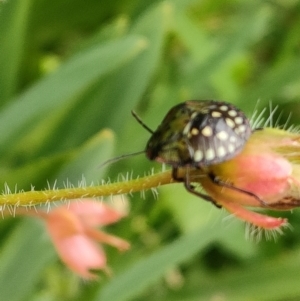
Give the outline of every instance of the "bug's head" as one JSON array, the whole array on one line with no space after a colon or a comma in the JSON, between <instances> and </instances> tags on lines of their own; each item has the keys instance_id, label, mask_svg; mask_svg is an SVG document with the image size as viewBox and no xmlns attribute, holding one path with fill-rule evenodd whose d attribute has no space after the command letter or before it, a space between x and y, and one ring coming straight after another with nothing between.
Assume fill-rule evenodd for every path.
<instances>
[{"instance_id":1,"label":"bug's head","mask_svg":"<svg viewBox=\"0 0 300 301\"><path fill-rule=\"evenodd\" d=\"M146 148L146 154L149 159L157 161L162 163L166 163L175 166L180 166L184 162L189 161L190 155L188 152L186 143L185 143L182 130L188 123L190 119L190 113L189 109L186 105L186 103L182 103L175 106L167 113L162 122L157 129L152 135L148 141Z\"/></svg>"}]
</instances>

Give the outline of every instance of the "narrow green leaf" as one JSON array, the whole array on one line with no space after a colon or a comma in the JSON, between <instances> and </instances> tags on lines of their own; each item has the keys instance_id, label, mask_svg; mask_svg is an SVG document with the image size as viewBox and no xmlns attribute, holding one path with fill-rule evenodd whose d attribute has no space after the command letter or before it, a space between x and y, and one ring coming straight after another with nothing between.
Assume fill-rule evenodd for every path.
<instances>
[{"instance_id":1,"label":"narrow green leaf","mask_svg":"<svg viewBox=\"0 0 300 301\"><path fill-rule=\"evenodd\" d=\"M13 1L5 1L5 3L1 5L0 18L0 67L0 77L1 107L15 92L17 87L21 61L24 49L25 41L26 38L27 22L30 6L32 2L31 0L17 0Z\"/></svg>"},{"instance_id":2,"label":"narrow green leaf","mask_svg":"<svg viewBox=\"0 0 300 301\"><path fill-rule=\"evenodd\" d=\"M2 167L0 175L0 191L6 191L3 187L5 183L12 191L17 190L31 190L32 185L37 189L44 189L48 187L46 181L50 181L54 176L60 170L64 164L69 161L72 157L70 153L65 153L63 154L55 155L47 157L43 157L30 162L20 167L15 169Z\"/></svg>"},{"instance_id":3,"label":"narrow green leaf","mask_svg":"<svg viewBox=\"0 0 300 301\"><path fill-rule=\"evenodd\" d=\"M100 291L95 300L108 301L124 301L135 296L159 279L172 267L188 259L194 255L207 245L210 242L217 238L222 233L216 228L206 227L183 236L173 243L162 248L155 253L131 266L121 275L117 276Z\"/></svg>"},{"instance_id":4,"label":"narrow green leaf","mask_svg":"<svg viewBox=\"0 0 300 301\"><path fill-rule=\"evenodd\" d=\"M15 101L0 112L0 134L1 138L0 145L0 153L9 148L9 144L15 141L30 129L33 124L40 120L47 114L53 110L66 105L73 99L73 100L97 82L102 77L106 74L117 68L134 57L144 49L146 45L145 40L137 37L130 36L125 38L102 45L98 45L84 52L77 55L64 64L58 71L42 80L15 100Z\"/></svg>"},{"instance_id":5,"label":"narrow green leaf","mask_svg":"<svg viewBox=\"0 0 300 301\"><path fill-rule=\"evenodd\" d=\"M110 128L119 134L121 139L125 139L128 146L128 137L122 136L123 130L127 121L132 119L130 111L135 108L147 89L151 83L154 76L155 72L159 67L160 58L162 54L164 36L167 30L169 10L169 6L164 3L160 4L146 11L132 27L130 34L142 36L147 39L147 49L137 55L131 60L97 82L90 90L86 92L78 102L72 109L72 115L68 112L57 129L57 135L63 135L65 138L58 147L66 149L78 144L92 135L100 129L106 127ZM85 126L88 122L89 126ZM56 145L54 141L52 144Z\"/></svg>"},{"instance_id":6,"label":"narrow green leaf","mask_svg":"<svg viewBox=\"0 0 300 301\"><path fill-rule=\"evenodd\" d=\"M1 300L19 301L26 300L31 292L35 289L36 285L40 279L40 275L45 268L51 261L54 258L55 254L49 240L44 238L44 229L34 219L27 219L20 222L14 230L1 251L0 258L0 284Z\"/></svg>"},{"instance_id":7,"label":"narrow green leaf","mask_svg":"<svg viewBox=\"0 0 300 301\"><path fill-rule=\"evenodd\" d=\"M113 152L114 138L113 132L109 130L103 130L96 135L78 150L73 158L60 172L57 178L58 186L67 180L76 186L84 178L87 185L91 185L92 181L96 186L97 182L101 183L101 176L104 174L105 168L99 168L99 165L106 160L112 157Z\"/></svg>"},{"instance_id":8,"label":"narrow green leaf","mask_svg":"<svg viewBox=\"0 0 300 301\"><path fill-rule=\"evenodd\" d=\"M201 281L201 287L197 286L196 293L193 298L187 298L186 301L190 300L205 301L210 300L217 295L222 296L223 300L238 301L250 301L254 300L258 301L293 300L299 300L300 293L299 280L299 276L300 256L299 249L292 251L285 250L280 257L266 258L260 261L256 261L235 269L227 269L220 273L206 274L200 273Z\"/></svg>"},{"instance_id":9,"label":"narrow green leaf","mask_svg":"<svg viewBox=\"0 0 300 301\"><path fill-rule=\"evenodd\" d=\"M293 83L299 82L300 76L300 61L298 58L294 58L272 68L271 68L260 77L255 85L255 88L251 87L245 91L245 90L241 92L240 98L248 105L249 109L253 109L253 106L259 98L263 103L268 104L270 100L277 97L282 95L284 91L285 87L287 87Z\"/></svg>"}]
</instances>

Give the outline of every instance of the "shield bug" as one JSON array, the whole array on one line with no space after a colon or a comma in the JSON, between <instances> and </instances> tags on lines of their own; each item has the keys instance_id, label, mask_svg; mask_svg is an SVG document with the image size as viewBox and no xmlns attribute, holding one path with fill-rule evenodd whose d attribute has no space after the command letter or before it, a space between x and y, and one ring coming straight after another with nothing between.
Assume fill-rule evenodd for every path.
<instances>
[{"instance_id":1,"label":"shield bug","mask_svg":"<svg viewBox=\"0 0 300 301\"><path fill-rule=\"evenodd\" d=\"M168 164L174 167L192 166L193 167L202 167L226 161L237 155L242 149L251 134L251 128L248 120L244 113L231 104L212 100L213 101L188 101L177 105L170 110L165 117L162 122L149 140L146 147L146 154L149 159Z\"/></svg>"},{"instance_id":2,"label":"shield bug","mask_svg":"<svg viewBox=\"0 0 300 301\"><path fill-rule=\"evenodd\" d=\"M199 169L217 185L224 186L247 194L257 199L261 205L266 206L265 202L254 194L234 186L229 183L221 181L218 177L208 171L207 167L213 164L217 164L231 159L240 153L252 132L250 124L248 119L243 112L230 103L215 100L201 101L192 100L177 105L171 108L155 131L146 126L136 114L132 112L137 121L152 134L145 148L146 155L149 159L168 164L172 166L172 175L175 180L184 183L185 187L188 191L209 201L218 206L216 202L209 196L197 191L190 181L189 171L192 169ZM178 176L178 171L179 167L185 169L185 175L182 177Z\"/></svg>"}]
</instances>

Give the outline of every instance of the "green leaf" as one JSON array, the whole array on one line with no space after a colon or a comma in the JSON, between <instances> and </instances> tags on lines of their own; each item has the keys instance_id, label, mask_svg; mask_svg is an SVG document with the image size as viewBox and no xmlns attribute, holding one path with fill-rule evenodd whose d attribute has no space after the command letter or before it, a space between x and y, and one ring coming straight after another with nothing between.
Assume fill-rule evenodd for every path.
<instances>
[{"instance_id":1,"label":"green leaf","mask_svg":"<svg viewBox=\"0 0 300 301\"><path fill-rule=\"evenodd\" d=\"M17 89L18 82L21 65L21 62L24 50L24 46L26 39L26 34L29 12L32 1L30 0L18 0L14 1L7 1L1 6L0 17L0 39L1 43L0 56L0 78L1 106L12 96L14 95Z\"/></svg>"},{"instance_id":2,"label":"green leaf","mask_svg":"<svg viewBox=\"0 0 300 301\"><path fill-rule=\"evenodd\" d=\"M61 66L58 71L42 80L20 96L12 103L0 112L0 134L1 138L0 145L0 153L8 149L10 145L14 143L25 133L29 131L33 124L43 119L51 111L67 105L97 82L100 78L119 67L133 58L145 48L145 40L137 37L130 36L125 38L102 45L95 46L87 51L80 53Z\"/></svg>"},{"instance_id":3,"label":"green leaf","mask_svg":"<svg viewBox=\"0 0 300 301\"><path fill-rule=\"evenodd\" d=\"M155 72L159 65L163 44L163 39L167 29L168 23L168 6L164 3L156 6L145 12L131 28L130 34L137 35L141 35L147 39L147 49L136 56L121 67L110 74L97 83L78 103L72 110L72 114L67 114L59 127L59 131L65 138L60 147L67 148L79 142L78 139L82 139L93 133L102 127L107 127L117 132L121 136L128 119L131 120L131 116L130 111L135 108L153 79ZM90 124L87 130L86 125L87 119ZM124 139L128 141L127 137L119 137ZM75 131L76 136L70 134Z\"/></svg>"},{"instance_id":4,"label":"green leaf","mask_svg":"<svg viewBox=\"0 0 300 301\"><path fill-rule=\"evenodd\" d=\"M57 177L57 173L67 161L68 163L72 157L70 153L61 154L45 157L39 159L35 159L34 162L29 162L25 164L18 168L2 168L0 175L0 190L5 191L4 187L4 183L14 192L15 190L19 191L20 190L30 190L32 186L36 189L43 189L47 188L47 182L51 182L52 179Z\"/></svg>"},{"instance_id":5,"label":"green leaf","mask_svg":"<svg viewBox=\"0 0 300 301\"><path fill-rule=\"evenodd\" d=\"M44 228L34 220L27 219L20 222L12 232L4 247L1 252L0 259L0 283L1 299L4 300L16 301L27 300L29 294L34 291L42 273L47 265L51 263L55 256L55 254L49 240L44 238Z\"/></svg>"},{"instance_id":6,"label":"green leaf","mask_svg":"<svg viewBox=\"0 0 300 301\"><path fill-rule=\"evenodd\" d=\"M113 152L114 138L113 132L109 130L103 130L86 142L81 148L77 150L75 154L68 164L65 165L59 173L57 179L57 183L59 186L67 181L67 180L74 185L78 185L82 181L83 177L87 185L91 185L93 182L95 186L101 182L101 178L104 174L106 168L99 168L99 165L103 162L112 157Z\"/></svg>"},{"instance_id":7,"label":"green leaf","mask_svg":"<svg viewBox=\"0 0 300 301\"><path fill-rule=\"evenodd\" d=\"M223 300L238 301L249 301L256 300L260 301L289 300L298 300L300 295L299 281L298 276L299 272L300 258L299 250L291 251L286 250L279 258L265 258L261 261L249 262L243 266L232 269L228 269L224 272L211 274L200 272L198 276L200 280L189 293L186 292L187 298L179 299L174 298L171 300L198 301L212 300L215 296L222 296Z\"/></svg>"},{"instance_id":8,"label":"green leaf","mask_svg":"<svg viewBox=\"0 0 300 301\"><path fill-rule=\"evenodd\" d=\"M138 294L150 285L154 283L159 279L172 267L187 260L201 250L210 242L217 238L220 234L217 228L211 230L211 227L206 227L183 236L174 242L162 248L146 258L139 261L128 268L124 273L117 276L100 291L95 300L108 301L112 300L119 301L128 300Z\"/></svg>"},{"instance_id":9,"label":"green leaf","mask_svg":"<svg viewBox=\"0 0 300 301\"><path fill-rule=\"evenodd\" d=\"M297 58L293 58L279 65L275 66L271 68L260 77L255 85L255 89L251 87L243 92L239 97L249 106L252 102L252 109L254 104L259 99L268 106L270 99L274 99L283 95L286 88L293 83L299 82L300 78L300 60Z\"/></svg>"}]
</instances>

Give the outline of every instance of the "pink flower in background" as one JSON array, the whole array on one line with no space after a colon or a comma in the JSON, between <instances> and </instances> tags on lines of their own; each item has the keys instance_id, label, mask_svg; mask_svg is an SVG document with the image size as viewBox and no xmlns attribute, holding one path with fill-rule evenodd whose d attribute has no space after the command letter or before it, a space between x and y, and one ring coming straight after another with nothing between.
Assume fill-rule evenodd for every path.
<instances>
[{"instance_id":1,"label":"pink flower in background","mask_svg":"<svg viewBox=\"0 0 300 301\"><path fill-rule=\"evenodd\" d=\"M107 225L117 222L125 215L103 203L90 200L79 200L52 210L48 213L36 212L33 214L43 218L46 222L47 228L58 254L63 262L74 272L86 279L94 279L98 276L91 271L96 270L103 270L108 272L107 262L105 253L100 243L108 244L115 247L121 251L127 250L130 246L128 242L115 236L105 233L95 227Z\"/></svg>"}]
</instances>

